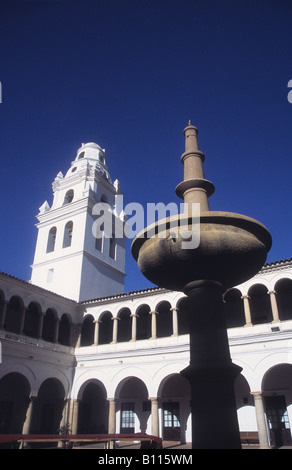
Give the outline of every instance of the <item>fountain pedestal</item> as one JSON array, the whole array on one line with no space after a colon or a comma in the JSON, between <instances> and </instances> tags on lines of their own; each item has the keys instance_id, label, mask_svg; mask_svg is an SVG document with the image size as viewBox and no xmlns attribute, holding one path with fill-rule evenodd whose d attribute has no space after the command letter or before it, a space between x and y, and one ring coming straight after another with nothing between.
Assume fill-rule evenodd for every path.
<instances>
[{"instance_id":1,"label":"fountain pedestal","mask_svg":"<svg viewBox=\"0 0 292 470\"><path fill-rule=\"evenodd\" d=\"M202 449L235 449L241 447L234 392L234 380L241 373L241 368L233 364L231 360L223 308L223 287L220 283L213 281L197 281L187 286L185 290L189 300L189 309L191 313L189 318L190 346L190 365L180 373L189 381L191 388L192 432L193 448Z\"/></svg>"},{"instance_id":2,"label":"fountain pedestal","mask_svg":"<svg viewBox=\"0 0 292 470\"><path fill-rule=\"evenodd\" d=\"M176 193L188 205L184 213L161 220L146 228L137 235L132 244L132 253L145 277L158 286L173 290L184 291L189 300L190 365L181 372L189 381L191 389L192 432L193 448L200 449L222 448L227 449L240 448L240 439L234 390L234 381L242 369L231 362L224 312L223 294L226 290L247 280L257 273L265 262L267 254L271 246L271 236L265 226L253 219L240 214L215 211L210 211L208 199L214 192L214 185L205 178L203 168L204 154L198 149L197 129L189 123L185 130L185 151L181 158L184 168L184 181L177 186ZM191 217L189 208L193 203L200 204L200 217L199 224L200 238L199 243L192 249L185 249L185 230L196 238L198 231L198 222Z\"/></svg>"}]
</instances>

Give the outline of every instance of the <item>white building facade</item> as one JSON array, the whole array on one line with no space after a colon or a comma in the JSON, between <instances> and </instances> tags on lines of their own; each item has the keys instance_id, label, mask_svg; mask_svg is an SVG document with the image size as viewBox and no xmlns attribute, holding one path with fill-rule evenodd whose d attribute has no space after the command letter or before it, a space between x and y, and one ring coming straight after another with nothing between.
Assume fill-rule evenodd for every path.
<instances>
[{"instance_id":1,"label":"white building facade","mask_svg":"<svg viewBox=\"0 0 292 470\"><path fill-rule=\"evenodd\" d=\"M110 204L116 219L120 217L116 209L120 189L117 182L112 184L105 165L104 150L91 142L82 146L65 177L59 175L53 184L54 200L51 209L46 201L40 209L38 228L39 232L31 282L22 281L4 273L0 273L0 338L2 353L0 368L0 433L56 433L61 425L70 424L73 433L130 433L141 432L159 436L168 441L191 442L190 388L188 383L180 373L189 363L188 303L184 293L155 288L123 294L124 264L124 240L120 240L113 249L106 238L97 242L92 233L93 217L92 210L96 202L105 201ZM229 341L232 360L243 369L235 383L238 419L241 433L257 432L260 447L291 445L292 402L292 259L266 264L258 274L247 282L226 292L224 298Z\"/></svg>"}]
</instances>

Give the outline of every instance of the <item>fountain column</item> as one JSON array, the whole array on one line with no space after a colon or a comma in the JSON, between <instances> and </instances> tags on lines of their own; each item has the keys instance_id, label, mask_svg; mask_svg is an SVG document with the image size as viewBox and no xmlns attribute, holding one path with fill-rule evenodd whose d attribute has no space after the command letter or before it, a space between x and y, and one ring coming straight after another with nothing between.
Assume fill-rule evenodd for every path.
<instances>
[{"instance_id":1,"label":"fountain column","mask_svg":"<svg viewBox=\"0 0 292 470\"><path fill-rule=\"evenodd\" d=\"M197 129L189 123L184 130L185 140L185 151L180 159L184 165L184 179L176 188L176 194L184 200L185 205L183 213L158 221L142 230L132 242L132 253L145 277L160 287L184 292L189 298L190 365L180 373L190 382L191 390L192 431L193 449L237 449L241 447L234 388L234 381L242 369L232 363L230 353L224 314L223 294L227 289L240 284L254 276L264 264L272 242L270 234L264 225L254 219L240 214L210 210L208 198L215 192L213 184L205 179L203 167L204 155L198 148ZM185 240L186 232L200 242L186 248ZM200 206L200 218L192 217L192 203ZM196 239L199 227L200 239Z\"/></svg>"},{"instance_id":2,"label":"fountain column","mask_svg":"<svg viewBox=\"0 0 292 470\"><path fill-rule=\"evenodd\" d=\"M240 372L241 368L233 364L231 360L223 308L223 287L220 283L213 281L196 281L186 286L185 292L188 297L190 305L189 329L190 333L190 365L180 373L189 381L191 388L192 432L193 448L202 449L229 449L241 447L234 391L234 380Z\"/></svg>"}]
</instances>

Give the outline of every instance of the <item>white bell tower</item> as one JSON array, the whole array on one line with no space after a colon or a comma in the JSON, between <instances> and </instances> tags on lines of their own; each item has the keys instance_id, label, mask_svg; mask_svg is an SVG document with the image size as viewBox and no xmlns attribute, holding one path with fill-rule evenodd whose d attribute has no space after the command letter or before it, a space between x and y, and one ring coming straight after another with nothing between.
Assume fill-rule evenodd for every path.
<instances>
[{"instance_id":1,"label":"white bell tower","mask_svg":"<svg viewBox=\"0 0 292 470\"><path fill-rule=\"evenodd\" d=\"M54 195L52 207L46 202L41 206L38 216L38 235L32 271L31 283L76 301L90 300L94 298L107 296L123 292L125 272L125 239L120 230L118 238L114 236L114 227L124 222L118 214L118 205L121 198L121 193L118 180L112 184L105 161L105 150L95 143L87 143L82 145L65 176L60 172L55 179L52 186ZM94 225L96 204L101 202L109 204L111 211L111 220L113 227L113 235L109 237L103 234L101 238L96 238L93 229Z\"/></svg>"}]
</instances>

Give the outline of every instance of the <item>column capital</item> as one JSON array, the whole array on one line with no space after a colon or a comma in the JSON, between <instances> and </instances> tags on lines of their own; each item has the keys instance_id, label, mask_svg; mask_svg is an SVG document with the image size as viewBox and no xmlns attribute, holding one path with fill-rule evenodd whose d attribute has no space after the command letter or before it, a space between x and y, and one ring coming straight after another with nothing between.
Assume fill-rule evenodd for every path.
<instances>
[{"instance_id":1,"label":"column capital","mask_svg":"<svg viewBox=\"0 0 292 470\"><path fill-rule=\"evenodd\" d=\"M112 397L108 397L105 399L111 403L116 402L116 398Z\"/></svg>"},{"instance_id":2,"label":"column capital","mask_svg":"<svg viewBox=\"0 0 292 470\"><path fill-rule=\"evenodd\" d=\"M253 398L258 398L263 396L263 392L261 391L252 391L249 393L253 396L255 397Z\"/></svg>"},{"instance_id":3,"label":"column capital","mask_svg":"<svg viewBox=\"0 0 292 470\"><path fill-rule=\"evenodd\" d=\"M160 313L154 310L151 311L149 311L149 314L153 315L152 314L158 315Z\"/></svg>"},{"instance_id":4,"label":"column capital","mask_svg":"<svg viewBox=\"0 0 292 470\"><path fill-rule=\"evenodd\" d=\"M241 299L250 299L250 296L246 294L244 295L243 296L242 294Z\"/></svg>"},{"instance_id":5,"label":"column capital","mask_svg":"<svg viewBox=\"0 0 292 470\"><path fill-rule=\"evenodd\" d=\"M148 400L152 402L153 400L153 402L157 401L157 403L159 398L157 397L148 397Z\"/></svg>"},{"instance_id":6,"label":"column capital","mask_svg":"<svg viewBox=\"0 0 292 470\"><path fill-rule=\"evenodd\" d=\"M268 295L272 294L276 295L278 293L274 290L270 290L266 292L268 293L266 294L270 294Z\"/></svg>"}]
</instances>

